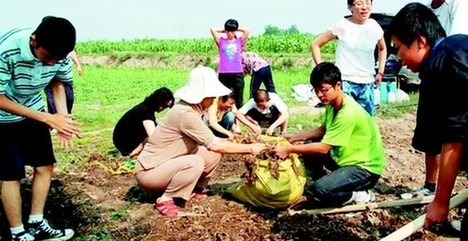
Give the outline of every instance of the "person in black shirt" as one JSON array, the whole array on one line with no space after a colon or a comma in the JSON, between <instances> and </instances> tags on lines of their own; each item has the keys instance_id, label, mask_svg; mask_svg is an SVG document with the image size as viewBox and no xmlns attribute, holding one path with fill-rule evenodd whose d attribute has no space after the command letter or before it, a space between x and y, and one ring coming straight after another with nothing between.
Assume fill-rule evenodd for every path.
<instances>
[{"instance_id":1,"label":"person in black shirt","mask_svg":"<svg viewBox=\"0 0 468 241\"><path fill-rule=\"evenodd\" d=\"M113 142L115 147L120 151L123 156L129 156L134 157L140 153L146 140L156 127L156 122L155 113L160 112L167 108L171 108L174 104L174 97L172 92L168 88L164 87L155 91L150 95L146 97L144 101L135 106L124 114L117 123L113 132Z\"/></svg>"},{"instance_id":2,"label":"person in black shirt","mask_svg":"<svg viewBox=\"0 0 468 241\"><path fill-rule=\"evenodd\" d=\"M468 141L468 102L465 97L468 89L468 35L457 34L445 38L446 34L436 16L430 9L419 3L410 3L397 13L390 24L389 31L398 54L405 65L414 72L418 72L421 82L415 132L413 140L413 146L418 149L427 153L431 151L435 154L440 154L439 170L435 197L433 202L428 205L424 228L430 228L432 224L446 222L448 214L450 197L458 172L468 160L461 155L468 153L464 150ZM468 215L466 212L463 220L460 240L468 240Z\"/></svg>"}]
</instances>

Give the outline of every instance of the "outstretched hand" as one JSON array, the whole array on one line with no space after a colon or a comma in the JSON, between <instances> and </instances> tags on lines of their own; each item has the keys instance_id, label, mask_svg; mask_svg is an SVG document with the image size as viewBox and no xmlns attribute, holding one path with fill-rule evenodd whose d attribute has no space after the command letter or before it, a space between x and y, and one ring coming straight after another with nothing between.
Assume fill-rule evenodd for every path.
<instances>
[{"instance_id":1,"label":"outstretched hand","mask_svg":"<svg viewBox=\"0 0 468 241\"><path fill-rule=\"evenodd\" d=\"M68 114L61 114L58 113L54 114L49 114L49 117L46 122L51 128L55 129L60 133L65 136L71 136L75 135L79 137L81 136L81 132L79 128L79 123L76 121L72 119L72 115Z\"/></svg>"},{"instance_id":2,"label":"outstretched hand","mask_svg":"<svg viewBox=\"0 0 468 241\"><path fill-rule=\"evenodd\" d=\"M297 141L296 139L296 135L294 134L283 134L282 137L286 139L288 142L293 143L291 142L295 142Z\"/></svg>"},{"instance_id":3,"label":"outstretched hand","mask_svg":"<svg viewBox=\"0 0 468 241\"><path fill-rule=\"evenodd\" d=\"M58 142L61 148L67 149L73 147L73 145L72 136L69 136L59 132L58 131L57 136Z\"/></svg>"},{"instance_id":4,"label":"outstretched hand","mask_svg":"<svg viewBox=\"0 0 468 241\"><path fill-rule=\"evenodd\" d=\"M261 153L262 151L266 149L266 145L262 143L251 143L253 144L248 144L250 145L250 149L252 154L257 155Z\"/></svg>"},{"instance_id":5,"label":"outstretched hand","mask_svg":"<svg viewBox=\"0 0 468 241\"><path fill-rule=\"evenodd\" d=\"M447 221L448 213L449 209L448 206L438 204L438 203L433 201L433 202L428 205L426 209L426 218L423 227L425 230L430 229L432 225L443 223Z\"/></svg>"},{"instance_id":6,"label":"outstretched hand","mask_svg":"<svg viewBox=\"0 0 468 241\"><path fill-rule=\"evenodd\" d=\"M77 72L79 76L82 76L83 74L83 70L81 65L80 65L76 67Z\"/></svg>"},{"instance_id":7,"label":"outstretched hand","mask_svg":"<svg viewBox=\"0 0 468 241\"><path fill-rule=\"evenodd\" d=\"M382 74L379 74L375 75L375 82L374 82L377 87L379 86L382 80L382 76L383 78Z\"/></svg>"},{"instance_id":8,"label":"outstretched hand","mask_svg":"<svg viewBox=\"0 0 468 241\"><path fill-rule=\"evenodd\" d=\"M266 131L266 135L271 136L274 134L274 130L276 129L269 127Z\"/></svg>"},{"instance_id":9,"label":"outstretched hand","mask_svg":"<svg viewBox=\"0 0 468 241\"><path fill-rule=\"evenodd\" d=\"M61 147L67 148L73 146L72 140L71 140L73 136L78 136L76 137L81 138L81 132L79 128L79 123L72 119L72 115L66 114L61 114L57 113L55 114L47 114L49 115L46 121L47 124L58 132L58 141Z\"/></svg>"},{"instance_id":10,"label":"outstretched hand","mask_svg":"<svg viewBox=\"0 0 468 241\"><path fill-rule=\"evenodd\" d=\"M256 134L261 134L262 133L262 129L260 125L254 125L252 129Z\"/></svg>"},{"instance_id":11,"label":"outstretched hand","mask_svg":"<svg viewBox=\"0 0 468 241\"><path fill-rule=\"evenodd\" d=\"M274 150L275 155L279 158L283 160L284 159L286 159L289 155L289 151L287 147L276 147Z\"/></svg>"}]
</instances>

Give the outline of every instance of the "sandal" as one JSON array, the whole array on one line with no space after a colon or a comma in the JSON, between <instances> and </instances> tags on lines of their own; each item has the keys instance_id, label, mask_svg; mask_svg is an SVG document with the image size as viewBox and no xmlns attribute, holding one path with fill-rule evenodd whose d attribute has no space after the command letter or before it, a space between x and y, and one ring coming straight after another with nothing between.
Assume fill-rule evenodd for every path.
<instances>
[{"instance_id":1,"label":"sandal","mask_svg":"<svg viewBox=\"0 0 468 241\"><path fill-rule=\"evenodd\" d=\"M172 199L167 201L159 202L157 200L153 207L158 210L163 216L172 217L178 216L177 215L178 208Z\"/></svg>"},{"instance_id":2,"label":"sandal","mask_svg":"<svg viewBox=\"0 0 468 241\"><path fill-rule=\"evenodd\" d=\"M191 198L189 199L196 201L202 201L207 199L208 197L208 195L203 193L192 193Z\"/></svg>"}]
</instances>

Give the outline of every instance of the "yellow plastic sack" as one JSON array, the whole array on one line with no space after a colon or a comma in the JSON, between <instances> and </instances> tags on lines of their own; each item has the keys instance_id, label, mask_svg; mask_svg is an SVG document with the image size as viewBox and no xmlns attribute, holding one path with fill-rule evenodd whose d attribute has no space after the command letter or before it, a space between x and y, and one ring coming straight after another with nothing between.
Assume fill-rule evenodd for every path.
<instances>
[{"instance_id":1,"label":"yellow plastic sack","mask_svg":"<svg viewBox=\"0 0 468 241\"><path fill-rule=\"evenodd\" d=\"M290 156L279 164L279 176L277 180L272 176L268 167L268 160L257 160L257 167L255 173L257 177L252 184L247 183L243 180L229 187L226 192L231 194L235 198L243 202L249 203L254 206L270 208L274 209L279 208L285 208L298 201L302 196L306 179L305 169L296 154L291 154ZM268 141L275 141L277 146L291 145L288 141L280 137L276 137L262 136L262 139ZM293 163L297 168L297 175L292 166Z\"/></svg>"}]
</instances>

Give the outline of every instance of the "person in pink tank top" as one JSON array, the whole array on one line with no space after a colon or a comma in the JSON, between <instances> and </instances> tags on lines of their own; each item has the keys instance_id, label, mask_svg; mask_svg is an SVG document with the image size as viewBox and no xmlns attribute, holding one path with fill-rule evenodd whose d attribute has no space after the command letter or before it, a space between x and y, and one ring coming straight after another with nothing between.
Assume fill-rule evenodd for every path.
<instances>
[{"instance_id":1,"label":"person in pink tank top","mask_svg":"<svg viewBox=\"0 0 468 241\"><path fill-rule=\"evenodd\" d=\"M250 32L247 28L240 27L237 21L233 19L230 19L226 21L223 29L215 28L211 28L210 30L218 48L219 54L219 59L217 69L219 80L227 87L233 91L237 108L239 108L243 105L244 77L241 53L243 52L246 42Z\"/></svg>"}]
</instances>

